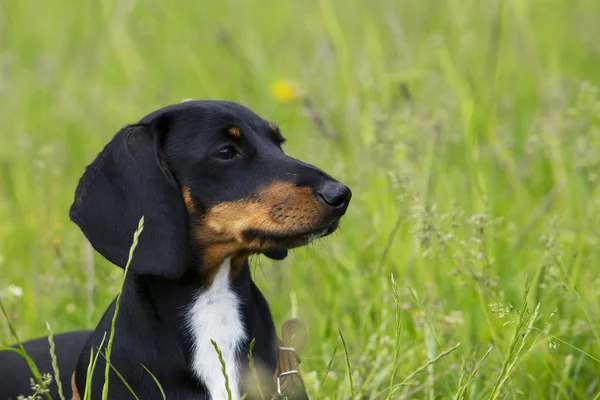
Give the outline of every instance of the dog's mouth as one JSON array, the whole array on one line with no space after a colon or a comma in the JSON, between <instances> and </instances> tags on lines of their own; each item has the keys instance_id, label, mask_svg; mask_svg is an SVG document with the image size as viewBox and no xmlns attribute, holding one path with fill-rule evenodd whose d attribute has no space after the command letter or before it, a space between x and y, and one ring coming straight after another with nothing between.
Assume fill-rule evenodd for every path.
<instances>
[{"instance_id":1,"label":"dog's mouth","mask_svg":"<svg viewBox=\"0 0 600 400\"><path fill-rule=\"evenodd\" d=\"M329 235L335 231L339 226L340 220L338 219L327 224L308 230L297 232L272 232L265 230L252 229L244 232L243 235L245 241L266 250L270 250L280 248L290 249L300 247L306 245L315 240Z\"/></svg>"}]
</instances>

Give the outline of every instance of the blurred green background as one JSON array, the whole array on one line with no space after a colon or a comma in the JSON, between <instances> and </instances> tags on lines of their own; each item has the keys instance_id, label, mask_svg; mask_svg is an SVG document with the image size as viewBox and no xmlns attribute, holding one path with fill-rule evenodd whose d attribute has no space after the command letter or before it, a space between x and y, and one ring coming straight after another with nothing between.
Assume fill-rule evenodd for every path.
<instances>
[{"instance_id":1,"label":"blurred green background","mask_svg":"<svg viewBox=\"0 0 600 400\"><path fill-rule=\"evenodd\" d=\"M76 184L85 167L119 128L160 107L190 98L234 100L279 123L287 139L286 153L321 167L351 187L355 196L339 232L275 264L261 258L254 260L256 281L270 302L278 325L294 314L302 318L311 330L302 368L311 394L323 398L386 398L394 385L393 398L525 398L596 398L600 390L600 279L599 275L600 169L600 2L592 0L410 0L227 1L85 0L76 2L2 0L0 12L0 294L22 339L46 334L46 320L55 332L93 326L117 292L122 272L94 253L67 214ZM12 343L6 324L0 323L0 345ZM340 332L344 335L352 377L341 345L336 348ZM522 308L526 279L531 283L527 308ZM402 329L395 329L398 311Z\"/></svg>"}]
</instances>

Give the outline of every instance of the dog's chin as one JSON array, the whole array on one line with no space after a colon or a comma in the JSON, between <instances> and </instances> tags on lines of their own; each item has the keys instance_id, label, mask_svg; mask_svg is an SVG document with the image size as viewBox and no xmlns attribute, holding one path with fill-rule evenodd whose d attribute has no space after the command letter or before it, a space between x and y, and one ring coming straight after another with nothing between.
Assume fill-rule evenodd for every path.
<instances>
[{"instance_id":1,"label":"dog's chin","mask_svg":"<svg viewBox=\"0 0 600 400\"><path fill-rule=\"evenodd\" d=\"M339 227L339 219L334 222L311 229L298 232L271 232L264 230L249 230L243 233L245 238L248 242L254 242L258 241L262 247L264 246L264 253L272 252L282 248L287 250L304 246L317 239L322 238L331 234Z\"/></svg>"}]
</instances>

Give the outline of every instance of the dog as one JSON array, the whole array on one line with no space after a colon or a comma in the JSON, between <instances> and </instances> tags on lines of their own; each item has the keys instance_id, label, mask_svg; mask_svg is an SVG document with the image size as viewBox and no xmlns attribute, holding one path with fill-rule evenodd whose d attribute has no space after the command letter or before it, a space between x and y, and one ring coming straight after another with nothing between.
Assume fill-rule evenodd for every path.
<instances>
[{"instance_id":1,"label":"dog","mask_svg":"<svg viewBox=\"0 0 600 400\"><path fill-rule=\"evenodd\" d=\"M285 140L277 126L236 102L200 100L166 106L121 129L86 169L78 184L69 215L96 251L113 264L125 269L138 221L144 216L144 227L131 260L120 299L110 360L108 395L111 399L133 398L127 384L141 400L163 398L155 378L168 399L227 399L227 387L233 399L239 399L245 389L254 385L248 377L250 343L254 340L253 357L256 366L272 375L278 367L279 342L268 303L252 279L248 258L255 253L282 260L289 250L334 233L347 210L352 194L349 188L318 168L286 155L282 149ZM69 394L72 386L76 396L89 391L93 400L101 397L105 381L106 348L116 307L116 298L108 308L94 331L82 331L56 335L59 363ZM0 382L0 398L16 396L16 389L27 392L30 373L21 370L14 377L0 355L0 377L19 383L18 388ZM87 377L92 352L101 352L91 376ZM275 380L271 379L263 393L276 393ZM34 341L24 344L27 350L37 346ZM220 357L226 366L227 386ZM33 359L45 358L37 352Z\"/></svg>"},{"instance_id":2,"label":"dog","mask_svg":"<svg viewBox=\"0 0 600 400\"><path fill-rule=\"evenodd\" d=\"M33 394L30 384L32 373L24 358L19 354L9 351L0 351L0 400L17 400L19 395L28 396ZM93 331L88 330L61 333L54 336L57 365L60 372L60 382L67 399L71 399L72 395L71 388L72 373L75 367L80 354L90 337ZM52 374L53 370L48 338L43 337L22 343L27 353L34 361L41 374ZM50 396L55 400L60 399L56 382L52 381L48 387ZM19 348L14 344L13 348Z\"/></svg>"}]
</instances>

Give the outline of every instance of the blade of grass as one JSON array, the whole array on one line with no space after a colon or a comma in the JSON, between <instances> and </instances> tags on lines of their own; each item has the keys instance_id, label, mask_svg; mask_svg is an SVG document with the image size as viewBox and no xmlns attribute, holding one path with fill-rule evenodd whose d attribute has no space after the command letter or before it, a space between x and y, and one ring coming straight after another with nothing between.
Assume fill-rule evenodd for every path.
<instances>
[{"instance_id":1,"label":"blade of grass","mask_svg":"<svg viewBox=\"0 0 600 400\"><path fill-rule=\"evenodd\" d=\"M463 387L463 382L465 378L466 370L465 372L465 367L466 361L464 357L461 357L461 364L459 376L458 388L457 392L454 396L454 399L458 399L461 392L461 388Z\"/></svg>"},{"instance_id":2,"label":"blade of grass","mask_svg":"<svg viewBox=\"0 0 600 400\"><path fill-rule=\"evenodd\" d=\"M88 367L86 372L86 379L84 395L84 400L90 400L91 396L91 392L92 374L93 371L95 366L98 354L94 355L94 350L93 346L90 350L90 359L88 363Z\"/></svg>"},{"instance_id":3,"label":"blade of grass","mask_svg":"<svg viewBox=\"0 0 600 400\"><path fill-rule=\"evenodd\" d=\"M22 354L21 350L12 347L0 346L0 351L8 351L16 353L20 355Z\"/></svg>"},{"instance_id":4,"label":"blade of grass","mask_svg":"<svg viewBox=\"0 0 600 400\"><path fill-rule=\"evenodd\" d=\"M511 363L509 364L506 375L500 383L500 388L502 387L509 377L512 371L520 359L520 355L526 343L529 336L532 331L532 326L536 319L539 313L540 303L538 303L525 332L521 338L521 344L518 349L513 358Z\"/></svg>"},{"instance_id":5,"label":"blade of grass","mask_svg":"<svg viewBox=\"0 0 600 400\"><path fill-rule=\"evenodd\" d=\"M50 325L47 321L46 323L47 329L49 332L48 340L49 342L49 349L52 363L52 367L54 372L55 380L57 387L60 400L65 400L65 399L61 382L60 377L56 354L54 339L54 335Z\"/></svg>"},{"instance_id":6,"label":"blade of grass","mask_svg":"<svg viewBox=\"0 0 600 400\"><path fill-rule=\"evenodd\" d=\"M398 388L406 385L419 374L428 368L429 366L434 364L454 351L461 346L460 342L455 345L447 350L441 353L436 357L420 367L413 372L408 376L400 383L395 385L392 389L392 396L394 391Z\"/></svg>"},{"instance_id":7,"label":"blade of grass","mask_svg":"<svg viewBox=\"0 0 600 400\"><path fill-rule=\"evenodd\" d=\"M543 335L548 337L577 351L598 363L600 363L600 359L592 355L584 350L577 347L551 334L537 328L533 327L530 329L532 329L539 332Z\"/></svg>"},{"instance_id":8,"label":"blade of grass","mask_svg":"<svg viewBox=\"0 0 600 400\"><path fill-rule=\"evenodd\" d=\"M88 365L86 377L86 384L84 394L84 400L90 400L91 396L91 392L93 376L93 372L95 369L97 361L99 354L99 352L94 355L94 350L92 347L90 350L90 359ZM106 333L104 333L103 338L98 349L102 348L102 347L106 338Z\"/></svg>"},{"instance_id":9,"label":"blade of grass","mask_svg":"<svg viewBox=\"0 0 600 400\"><path fill-rule=\"evenodd\" d=\"M224 377L225 381L225 388L227 392L228 396L228 400L232 400L232 394L229 385L229 378L226 370L226 366L222 353L217 344L212 338L211 342L214 348L218 355L219 359L222 369L222 373Z\"/></svg>"},{"instance_id":10,"label":"blade of grass","mask_svg":"<svg viewBox=\"0 0 600 400\"><path fill-rule=\"evenodd\" d=\"M464 385L459 384L459 388L457 393L454 398L459 400L464 398L476 375L491 352L494 346L490 346L490 347L476 366L471 373L469 377Z\"/></svg>"},{"instance_id":11,"label":"blade of grass","mask_svg":"<svg viewBox=\"0 0 600 400\"><path fill-rule=\"evenodd\" d=\"M102 397L103 400L108 400L109 377L110 367L110 359L117 317L119 309L120 299L129 268L131 263L134 252L138 244L139 239L144 227L144 216L142 216L139 221L137 229L134 233L132 246L130 248L127 264L126 263L124 274L116 301L115 305L115 309L111 324L111 329L107 347L105 351L106 355L105 379L103 384Z\"/></svg>"},{"instance_id":12,"label":"blade of grass","mask_svg":"<svg viewBox=\"0 0 600 400\"><path fill-rule=\"evenodd\" d=\"M460 347L461 343L459 342L451 348L441 353L435 358L430 360L425 364L421 366L407 377L400 383L395 385L391 388L388 388L377 394L380 395L391 390L392 396L399 387L405 386L420 373L427 369L430 365L434 364L454 351L459 347Z\"/></svg>"},{"instance_id":13,"label":"blade of grass","mask_svg":"<svg viewBox=\"0 0 600 400\"><path fill-rule=\"evenodd\" d=\"M348 368L348 373L350 382L351 398L354 399L354 386L352 374L352 370L346 344L342 334L341 330L338 330L339 334L343 347Z\"/></svg>"},{"instance_id":14,"label":"blade of grass","mask_svg":"<svg viewBox=\"0 0 600 400\"><path fill-rule=\"evenodd\" d=\"M99 350L99 354L102 355L108 365L122 382L124 385L136 400L139 400L138 396L136 395L134 391L124 378L112 364L107 361L106 355Z\"/></svg>"},{"instance_id":15,"label":"blade of grass","mask_svg":"<svg viewBox=\"0 0 600 400\"><path fill-rule=\"evenodd\" d=\"M391 277L392 288L394 299L396 322L396 345L394 350L394 354L392 372L390 379L388 400L392 400L392 389L396 375L397 371L397 364L399 356L400 348L400 338L402 327L401 323L400 306L400 298L398 292L397 285L392 272Z\"/></svg>"},{"instance_id":16,"label":"blade of grass","mask_svg":"<svg viewBox=\"0 0 600 400\"><path fill-rule=\"evenodd\" d=\"M249 348L249 352L248 356L249 364L253 378L256 382L259 393L262 400L266 400L265 399L262 389L261 384L255 365L253 357L253 351L255 343L255 338L253 338L250 344Z\"/></svg>"},{"instance_id":17,"label":"blade of grass","mask_svg":"<svg viewBox=\"0 0 600 400\"><path fill-rule=\"evenodd\" d=\"M24 349L23 345L18 336L11 322L7 312L1 299L0 300L0 308L6 321L12 336L19 348L18 354L20 354L25 360L28 366L32 373L35 380L42 388L47 389L44 383L41 378L39 370L34 362ZM45 397L49 400L53 400L49 394L50 393L45 393Z\"/></svg>"},{"instance_id":18,"label":"blade of grass","mask_svg":"<svg viewBox=\"0 0 600 400\"><path fill-rule=\"evenodd\" d=\"M340 341L340 337L338 335L338 338L330 359L328 363L327 368L318 392L316 398L315 396L315 400L318 400L325 385L326 380L331 370L332 364L339 346Z\"/></svg>"},{"instance_id":19,"label":"blade of grass","mask_svg":"<svg viewBox=\"0 0 600 400\"><path fill-rule=\"evenodd\" d=\"M509 369L512 361L517 351L517 347L521 335L521 331L525 324L525 318L528 302L527 298L530 290L530 284L528 279L526 276L525 289L523 296L521 311L518 322L513 335L513 339L510 345L508 353L503 363L500 374L499 374L493 387L492 392L489 397L489 399L496 399L499 395L500 388L505 381L505 377L509 374Z\"/></svg>"},{"instance_id":20,"label":"blade of grass","mask_svg":"<svg viewBox=\"0 0 600 400\"><path fill-rule=\"evenodd\" d=\"M159 389L162 395L163 400L166 400L166 395L159 381L155 376L145 365L141 364L141 365L150 375Z\"/></svg>"},{"instance_id":21,"label":"blade of grass","mask_svg":"<svg viewBox=\"0 0 600 400\"><path fill-rule=\"evenodd\" d=\"M429 336L432 336L436 346L439 346L440 342L434 326L432 322L428 312L426 312L415 289L409 285L408 288L417 308L422 315L423 320L428 328L429 332ZM427 343L428 349L429 351L429 343Z\"/></svg>"}]
</instances>

